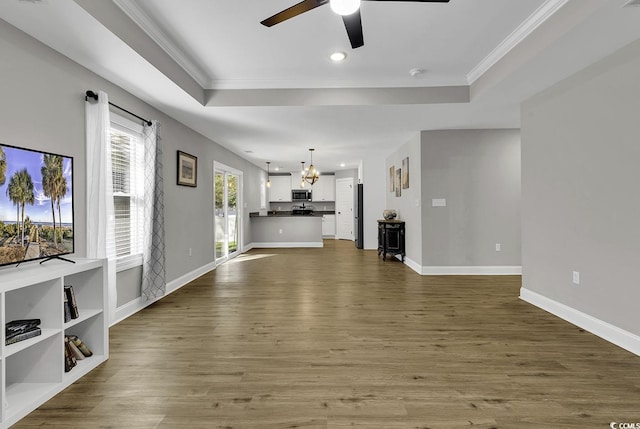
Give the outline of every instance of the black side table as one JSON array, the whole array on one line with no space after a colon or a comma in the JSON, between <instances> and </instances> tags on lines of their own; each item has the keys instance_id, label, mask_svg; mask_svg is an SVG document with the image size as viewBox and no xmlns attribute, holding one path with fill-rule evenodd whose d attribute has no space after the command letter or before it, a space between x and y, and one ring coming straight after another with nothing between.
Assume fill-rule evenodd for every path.
<instances>
[{"instance_id":1,"label":"black side table","mask_svg":"<svg viewBox=\"0 0 640 429\"><path fill-rule=\"evenodd\" d=\"M404 262L405 254L405 222L397 220L378 220L378 257L381 253L383 256L383 260L386 260L386 255L389 254L395 255L400 253L402 262Z\"/></svg>"}]
</instances>

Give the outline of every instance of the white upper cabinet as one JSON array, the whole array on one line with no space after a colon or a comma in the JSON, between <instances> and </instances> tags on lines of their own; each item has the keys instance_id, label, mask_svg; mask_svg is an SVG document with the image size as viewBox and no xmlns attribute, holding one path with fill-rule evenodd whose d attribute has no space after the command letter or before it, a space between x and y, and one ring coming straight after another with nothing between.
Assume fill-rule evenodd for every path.
<instances>
[{"instance_id":1,"label":"white upper cabinet","mask_svg":"<svg viewBox=\"0 0 640 429\"><path fill-rule=\"evenodd\" d=\"M312 187L307 183L304 184L304 188L301 184L302 180L301 171L296 171L298 172L292 172L291 175L291 188L294 190L304 189L308 190Z\"/></svg>"},{"instance_id":2,"label":"white upper cabinet","mask_svg":"<svg viewBox=\"0 0 640 429\"><path fill-rule=\"evenodd\" d=\"M312 190L312 202L319 202L323 201L330 202L335 201L335 175L322 175L321 173L319 180L313 185Z\"/></svg>"},{"instance_id":3,"label":"white upper cabinet","mask_svg":"<svg viewBox=\"0 0 640 429\"><path fill-rule=\"evenodd\" d=\"M283 175L281 176L270 176L270 180L271 186L269 189L269 202L292 202L291 187L291 177L288 175Z\"/></svg>"}]
</instances>

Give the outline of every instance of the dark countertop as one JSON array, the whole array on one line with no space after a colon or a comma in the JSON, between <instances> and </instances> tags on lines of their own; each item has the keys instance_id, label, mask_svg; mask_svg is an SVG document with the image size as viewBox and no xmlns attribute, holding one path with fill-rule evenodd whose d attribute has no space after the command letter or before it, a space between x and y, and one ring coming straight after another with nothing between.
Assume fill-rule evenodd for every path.
<instances>
[{"instance_id":1,"label":"dark countertop","mask_svg":"<svg viewBox=\"0 0 640 429\"><path fill-rule=\"evenodd\" d=\"M336 211L320 211L316 210L309 214L299 215L301 214L294 214L290 211L277 211L269 210L267 216L259 216L259 212L250 212L249 214L250 218L257 217L263 218L266 217L321 217L324 215L334 215Z\"/></svg>"}]
</instances>

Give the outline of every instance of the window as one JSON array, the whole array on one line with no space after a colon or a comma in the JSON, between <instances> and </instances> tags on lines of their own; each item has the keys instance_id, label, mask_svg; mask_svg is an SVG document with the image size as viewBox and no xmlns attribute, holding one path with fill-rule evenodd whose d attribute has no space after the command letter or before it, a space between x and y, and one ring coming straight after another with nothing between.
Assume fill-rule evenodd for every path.
<instances>
[{"instance_id":1,"label":"window","mask_svg":"<svg viewBox=\"0 0 640 429\"><path fill-rule=\"evenodd\" d=\"M114 237L118 271L142 264L143 231L144 189L144 147L142 135L142 126L112 113L111 118L110 138L113 186L115 225Z\"/></svg>"}]
</instances>

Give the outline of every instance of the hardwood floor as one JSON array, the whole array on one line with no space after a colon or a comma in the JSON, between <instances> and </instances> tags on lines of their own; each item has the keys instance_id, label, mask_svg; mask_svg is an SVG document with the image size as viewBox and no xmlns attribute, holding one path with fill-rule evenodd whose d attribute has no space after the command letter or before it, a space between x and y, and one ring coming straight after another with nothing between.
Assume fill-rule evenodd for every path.
<instances>
[{"instance_id":1,"label":"hardwood floor","mask_svg":"<svg viewBox=\"0 0 640 429\"><path fill-rule=\"evenodd\" d=\"M17 424L16 429L37 426L68 428L389 428L608 428L611 422L640 422L640 358L518 299L520 276L419 276L399 262L379 259L374 251L357 251L351 242L331 241L322 249L253 250L220 267L110 329L111 359Z\"/></svg>"}]
</instances>

